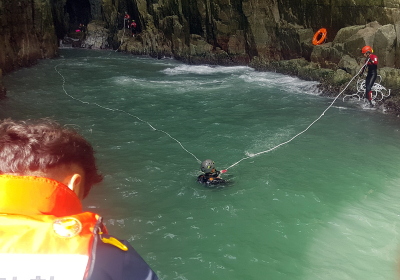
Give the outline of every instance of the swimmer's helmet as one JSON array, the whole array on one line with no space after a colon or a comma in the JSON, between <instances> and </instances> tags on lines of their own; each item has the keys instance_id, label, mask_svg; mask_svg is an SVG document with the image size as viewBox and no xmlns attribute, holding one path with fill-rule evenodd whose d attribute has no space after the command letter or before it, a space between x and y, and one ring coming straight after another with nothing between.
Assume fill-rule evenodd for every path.
<instances>
[{"instance_id":1,"label":"swimmer's helmet","mask_svg":"<svg viewBox=\"0 0 400 280\"><path fill-rule=\"evenodd\" d=\"M209 173L214 171L213 170L215 167L215 163L211 159L208 159L204 160L201 164L201 171L205 173Z\"/></svg>"}]
</instances>

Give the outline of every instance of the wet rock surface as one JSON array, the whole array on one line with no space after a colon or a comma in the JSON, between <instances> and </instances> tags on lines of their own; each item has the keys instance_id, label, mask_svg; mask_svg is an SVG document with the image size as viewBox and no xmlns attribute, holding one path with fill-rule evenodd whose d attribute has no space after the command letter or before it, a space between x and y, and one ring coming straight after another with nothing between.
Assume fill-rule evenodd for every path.
<instances>
[{"instance_id":1,"label":"wet rock surface","mask_svg":"<svg viewBox=\"0 0 400 280\"><path fill-rule=\"evenodd\" d=\"M274 71L297 76L303 79L320 81L323 95L335 95L338 89L343 88L359 70L364 62L360 49L366 45L370 45L379 59L378 72L382 77L384 86L391 89L390 108L397 108L400 85L398 69L400 65L400 4L396 1L371 0L366 2L339 0L335 1L247 0L177 0L173 1L149 0L89 0L85 11L77 7L83 7L82 1L49 0L24 0L20 1L0 0L0 10L2 17L0 29L0 68L6 73L20 67L32 65L37 59L57 56L57 43L56 34L63 45L99 49L111 48L139 55L149 55L153 57L173 57L190 64L248 65L262 71ZM326 42L318 46L312 44L313 34L323 26L328 32ZM126 10L137 24L134 38L123 17ZM73 32L79 20L84 20L85 30L80 35ZM29 33L25 30L36 30Z\"/></svg>"}]
</instances>

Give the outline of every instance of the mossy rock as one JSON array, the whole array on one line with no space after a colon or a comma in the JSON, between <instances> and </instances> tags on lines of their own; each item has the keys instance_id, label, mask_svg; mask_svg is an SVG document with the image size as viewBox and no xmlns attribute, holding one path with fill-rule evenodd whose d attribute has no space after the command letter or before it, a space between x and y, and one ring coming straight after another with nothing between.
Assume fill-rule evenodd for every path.
<instances>
[{"instance_id":1,"label":"mossy rock","mask_svg":"<svg viewBox=\"0 0 400 280\"><path fill-rule=\"evenodd\" d=\"M387 67L382 68L378 69L378 74L382 76L382 80L381 84L388 89L391 89L391 95L396 95L400 94L398 92L400 88L400 69L396 69Z\"/></svg>"},{"instance_id":2,"label":"mossy rock","mask_svg":"<svg viewBox=\"0 0 400 280\"><path fill-rule=\"evenodd\" d=\"M341 86L346 84L351 80L353 76L345 71L346 70L339 69L337 70L336 70L333 76L332 80L332 84L335 86Z\"/></svg>"},{"instance_id":3,"label":"mossy rock","mask_svg":"<svg viewBox=\"0 0 400 280\"><path fill-rule=\"evenodd\" d=\"M318 65L314 64L315 63L310 63L309 66L305 67L299 69L299 74L298 74L301 79L312 81L316 81L332 83L335 71L330 69L323 68L319 68Z\"/></svg>"},{"instance_id":4,"label":"mossy rock","mask_svg":"<svg viewBox=\"0 0 400 280\"><path fill-rule=\"evenodd\" d=\"M360 66L355 59L351 57L348 55L344 55L340 61L339 60L338 67L341 69L345 71L353 76L357 74L361 67Z\"/></svg>"},{"instance_id":5,"label":"mossy rock","mask_svg":"<svg viewBox=\"0 0 400 280\"><path fill-rule=\"evenodd\" d=\"M296 59L279 61L277 64L277 68L279 71L279 72L291 75L298 75L299 71L299 69L306 67L309 65L309 62L307 61L303 58L299 59Z\"/></svg>"}]
</instances>

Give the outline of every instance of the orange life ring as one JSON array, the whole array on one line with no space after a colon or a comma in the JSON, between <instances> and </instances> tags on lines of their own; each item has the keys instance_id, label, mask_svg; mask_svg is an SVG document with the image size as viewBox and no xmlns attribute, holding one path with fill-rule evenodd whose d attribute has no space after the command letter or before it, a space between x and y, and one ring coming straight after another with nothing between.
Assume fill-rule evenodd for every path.
<instances>
[{"instance_id":1,"label":"orange life ring","mask_svg":"<svg viewBox=\"0 0 400 280\"><path fill-rule=\"evenodd\" d=\"M327 30L324 28L322 28L318 30L315 34L313 38L313 44L315 45L319 45L323 43L326 38L327 34ZM321 38L318 40L319 35Z\"/></svg>"}]
</instances>

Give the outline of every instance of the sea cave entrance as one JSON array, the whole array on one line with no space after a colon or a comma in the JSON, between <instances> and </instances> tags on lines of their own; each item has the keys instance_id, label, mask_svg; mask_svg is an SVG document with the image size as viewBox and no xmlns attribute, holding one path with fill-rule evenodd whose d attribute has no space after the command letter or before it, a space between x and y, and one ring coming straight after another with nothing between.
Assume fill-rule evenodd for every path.
<instances>
[{"instance_id":1,"label":"sea cave entrance","mask_svg":"<svg viewBox=\"0 0 400 280\"><path fill-rule=\"evenodd\" d=\"M91 8L89 0L67 0L65 7L65 12L68 13L69 17L69 21L70 29L72 30L76 29L79 25L80 24L82 24L86 26L92 19L91 10Z\"/></svg>"}]
</instances>

